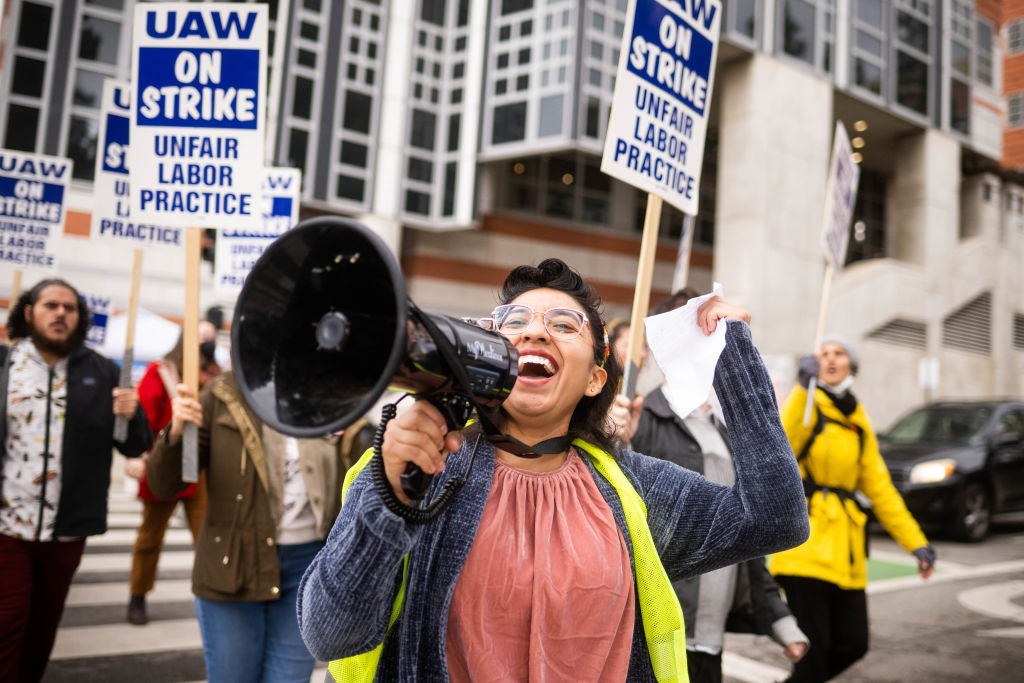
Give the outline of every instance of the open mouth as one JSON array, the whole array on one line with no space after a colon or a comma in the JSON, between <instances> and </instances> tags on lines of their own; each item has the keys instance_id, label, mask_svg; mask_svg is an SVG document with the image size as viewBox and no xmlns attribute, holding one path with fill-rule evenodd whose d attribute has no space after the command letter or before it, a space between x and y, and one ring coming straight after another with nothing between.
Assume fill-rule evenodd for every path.
<instances>
[{"instance_id":1,"label":"open mouth","mask_svg":"<svg viewBox=\"0 0 1024 683\"><path fill-rule=\"evenodd\" d=\"M557 372L557 368L552 360L543 356L526 354L519 357L519 369L518 373L519 377L549 378Z\"/></svg>"}]
</instances>

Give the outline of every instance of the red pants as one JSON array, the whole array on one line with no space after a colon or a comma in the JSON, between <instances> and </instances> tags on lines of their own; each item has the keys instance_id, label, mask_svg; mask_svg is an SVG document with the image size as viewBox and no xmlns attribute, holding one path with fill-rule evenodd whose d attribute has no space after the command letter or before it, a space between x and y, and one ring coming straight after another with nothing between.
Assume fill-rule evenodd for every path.
<instances>
[{"instance_id":1,"label":"red pants","mask_svg":"<svg viewBox=\"0 0 1024 683\"><path fill-rule=\"evenodd\" d=\"M198 537L206 505L205 473L201 473L194 497L190 498L162 500L143 500L142 517L132 551L132 559L130 579L130 595L146 595L154 586L159 558L169 520L179 502L183 504L194 544Z\"/></svg>"},{"instance_id":2,"label":"red pants","mask_svg":"<svg viewBox=\"0 0 1024 683\"><path fill-rule=\"evenodd\" d=\"M0 681L34 683L42 679L51 652L69 588L85 547L85 539L68 542L51 541L45 542L26 541L0 534Z\"/></svg>"}]
</instances>

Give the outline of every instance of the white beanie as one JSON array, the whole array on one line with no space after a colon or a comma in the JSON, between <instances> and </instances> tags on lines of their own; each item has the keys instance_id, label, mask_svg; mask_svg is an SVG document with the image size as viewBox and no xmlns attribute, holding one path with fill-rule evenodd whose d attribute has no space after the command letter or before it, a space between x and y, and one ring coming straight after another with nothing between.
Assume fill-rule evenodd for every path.
<instances>
[{"instance_id":1,"label":"white beanie","mask_svg":"<svg viewBox=\"0 0 1024 683\"><path fill-rule=\"evenodd\" d=\"M855 375L858 371L859 365L859 358L856 347L846 338L837 334L825 334L822 339L822 346L829 343L836 344L843 347L849 357L851 365L851 373Z\"/></svg>"}]
</instances>

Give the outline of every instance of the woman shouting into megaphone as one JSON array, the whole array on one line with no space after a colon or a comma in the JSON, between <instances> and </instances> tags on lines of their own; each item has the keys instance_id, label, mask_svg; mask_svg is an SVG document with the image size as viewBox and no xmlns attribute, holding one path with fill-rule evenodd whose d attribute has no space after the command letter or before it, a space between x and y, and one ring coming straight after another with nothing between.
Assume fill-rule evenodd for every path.
<instances>
[{"instance_id":1,"label":"woman shouting into megaphone","mask_svg":"<svg viewBox=\"0 0 1024 683\"><path fill-rule=\"evenodd\" d=\"M467 479L449 507L429 523L413 524L393 512L367 470L353 476L342 509L326 544L303 576L298 604L300 630L308 648L320 660L331 660L330 672L335 681L686 681L684 620L670 582L803 543L809 532L799 472L779 419L772 384L751 339L745 311L716 297L699 308L698 323L708 335L720 324L728 325L727 344L716 369L715 388L722 402L734 447L736 483L730 487L715 484L670 462L616 449L605 419L621 372L609 350L596 291L562 261L550 258L536 267L518 266L505 280L493 324L518 350L519 377L495 419L504 433L536 449L525 457L476 438L475 428L451 432L437 407L422 399L387 425L380 451L391 495L407 503L398 478L410 462L435 478L434 487L455 476Z\"/></svg>"}]
</instances>

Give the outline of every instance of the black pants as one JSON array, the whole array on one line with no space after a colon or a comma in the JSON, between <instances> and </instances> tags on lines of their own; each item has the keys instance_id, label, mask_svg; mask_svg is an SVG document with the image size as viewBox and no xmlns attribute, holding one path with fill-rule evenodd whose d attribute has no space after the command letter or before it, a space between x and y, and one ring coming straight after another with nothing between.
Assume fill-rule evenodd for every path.
<instances>
[{"instance_id":1,"label":"black pants","mask_svg":"<svg viewBox=\"0 0 1024 683\"><path fill-rule=\"evenodd\" d=\"M690 683L722 683L722 653L716 655L687 649L687 660L688 676Z\"/></svg>"},{"instance_id":2,"label":"black pants","mask_svg":"<svg viewBox=\"0 0 1024 683\"><path fill-rule=\"evenodd\" d=\"M795 666L789 681L793 683L819 683L832 679L862 657L868 650L868 623L866 593L862 590L844 590L832 583L810 578L780 575L775 577L778 584L785 592L788 605L800 628L809 638L810 646L806 655Z\"/></svg>"}]
</instances>

